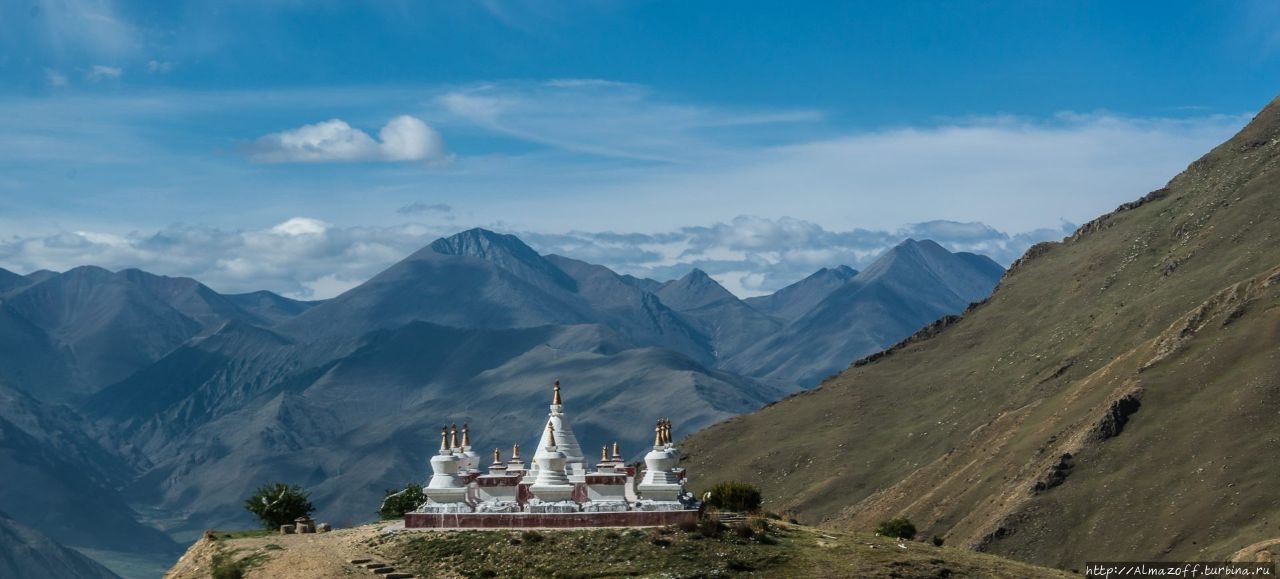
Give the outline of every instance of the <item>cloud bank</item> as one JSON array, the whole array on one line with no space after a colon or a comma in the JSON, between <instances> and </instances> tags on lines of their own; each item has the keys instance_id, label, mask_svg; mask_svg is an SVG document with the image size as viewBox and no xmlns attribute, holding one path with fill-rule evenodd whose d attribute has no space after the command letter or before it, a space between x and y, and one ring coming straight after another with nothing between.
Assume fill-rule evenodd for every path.
<instances>
[{"instance_id":1,"label":"cloud bank","mask_svg":"<svg viewBox=\"0 0 1280 579\"><path fill-rule=\"evenodd\" d=\"M236 293L265 289L298 299L324 299L348 290L439 237L455 233L462 228L414 223L382 227L338 227L315 218L295 217L261 230L229 230L197 226L173 226L151 234L73 231L0 240L0 267L25 274L42 268L58 271L91 264L114 270L135 267L158 274L196 278L221 292ZM664 280L680 277L695 267L703 269L740 296L761 295L792 283L823 267L846 265L861 269L882 252L907 238L932 239L954 251L981 252L1006 265L1033 243L1065 236L1075 227L1065 222L1059 228L1009 234L979 223L935 221L910 225L893 231L856 229L833 232L809 221L741 216L727 222L649 233L575 231L563 234L504 230L517 235L543 254L553 253L608 266L618 272Z\"/></svg>"},{"instance_id":2,"label":"cloud bank","mask_svg":"<svg viewBox=\"0 0 1280 579\"><path fill-rule=\"evenodd\" d=\"M247 155L253 161L265 163L383 162L424 161L434 163L447 161L449 157L443 139L438 132L416 117L403 115L392 119L381 128L376 139L338 118L260 137L246 148Z\"/></svg>"}]
</instances>

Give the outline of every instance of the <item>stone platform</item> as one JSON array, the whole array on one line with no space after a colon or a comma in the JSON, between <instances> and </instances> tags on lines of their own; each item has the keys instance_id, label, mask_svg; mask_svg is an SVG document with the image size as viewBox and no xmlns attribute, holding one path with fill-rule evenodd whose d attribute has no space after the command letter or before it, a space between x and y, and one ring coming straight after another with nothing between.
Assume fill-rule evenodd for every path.
<instances>
[{"instance_id":1,"label":"stone platform","mask_svg":"<svg viewBox=\"0 0 1280 579\"><path fill-rule=\"evenodd\" d=\"M577 512L569 513L406 513L404 519L405 528L513 529L526 528L628 527L663 526L688 522L697 523L699 515L699 510L670 511Z\"/></svg>"}]
</instances>

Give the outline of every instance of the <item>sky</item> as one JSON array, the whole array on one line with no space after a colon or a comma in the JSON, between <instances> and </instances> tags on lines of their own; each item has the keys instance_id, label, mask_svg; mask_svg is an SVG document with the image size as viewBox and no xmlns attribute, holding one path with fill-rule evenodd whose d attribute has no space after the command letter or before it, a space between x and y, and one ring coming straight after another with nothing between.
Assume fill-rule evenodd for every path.
<instances>
[{"instance_id":1,"label":"sky","mask_svg":"<svg viewBox=\"0 0 1280 579\"><path fill-rule=\"evenodd\" d=\"M194 277L225 293L269 289L297 299L321 299L343 292L438 237L476 226L517 234L536 249L600 263L622 272L670 280L699 266L740 296L761 295L830 265L862 266L907 237L935 239L950 249L981 252L1007 265L1033 242L1064 237L1079 224L1159 187L1197 157L1232 134L1280 91L1280 3L1263 0L1224 2L959 1L955 2L645 2L237 0L178 2L123 0L13 0L0 4L0 267L21 273L89 264Z\"/></svg>"}]
</instances>

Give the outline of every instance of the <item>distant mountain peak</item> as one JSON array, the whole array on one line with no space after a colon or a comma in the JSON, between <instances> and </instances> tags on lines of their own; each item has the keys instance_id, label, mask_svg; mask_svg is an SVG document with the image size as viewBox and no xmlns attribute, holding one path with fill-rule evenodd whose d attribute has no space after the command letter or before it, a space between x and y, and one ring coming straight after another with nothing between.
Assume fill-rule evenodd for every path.
<instances>
[{"instance_id":1,"label":"distant mountain peak","mask_svg":"<svg viewBox=\"0 0 1280 579\"><path fill-rule=\"evenodd\" d=\"M442 254L490 259L500 255L514 255L524 258L530 257L541 258L536 252L517 237L509 234L501 234L481 228L473 228L432 242L429 247L436 252Z\"/></svg>"},{"instance_id":2,"label":"distant mountain peak","mask_svg":"<svg viewBox=\"0 0 1280 579\"><path fill-rule=\"evenodd\" d=\"M656 292L663 303L679 311L698 308L713 303L726 300L738 300L735 296L700 268L695 268L681 278L666 283Z\"/></svg>"}]
</instances>

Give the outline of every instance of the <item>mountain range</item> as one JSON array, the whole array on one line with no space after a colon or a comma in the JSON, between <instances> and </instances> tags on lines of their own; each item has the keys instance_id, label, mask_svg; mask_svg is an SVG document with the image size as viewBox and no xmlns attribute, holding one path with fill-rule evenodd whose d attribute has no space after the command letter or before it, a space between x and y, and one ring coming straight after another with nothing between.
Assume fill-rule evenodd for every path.
<instances>
[{"instance_id":1,"label":"mountain range","mask_svg":"<svg viewBox=\"0 0 1280 579\"><path fill-rule=\"evenodd\" d=\"M638 457L652 434L647 417L669 417L686 433L762 407L985 297L1003 270L982 256L949 252L929 241L907 240L860 273L845 267L825 269L770 296L740 300L699 269L668 283L618 274L607 268L560 256L539 254L515 237L475 228L434 242L351 290L327 301L299 302L266 292L223 296L195 280L83 266L62 273L40 272L24 276L0 270L0 322L1 470L24 473L24 482L0 490L0 509L70 546L167 555L207 527L252 525L240 502L259 484L280 479L307 487L323 518L338 524L366 521L384 490L426 477L440 424L470 422L477 448L534 443L553 381L560 379L579 440L589 445L620 441L627 456ZM805 330L832 333L826 340L780 341Z\"/></svg>"},{"instance_id":2,"label":"mountain range","mask_svg":"<svg viewBox=\"0 0 1280 579\"><path fill-rule=\"evenodd\" d=\"M1011 266L990 298L959 316L949 316L811 389L751 414L733 418L693 435L682 447L690 472L714 472L716 479L742 479L762 485L768 508L814 523L866 530L887 518L905 516L926 536L1039 564L1078 569L1088 560L1226 560L1241 547L1280 536L1280 496L1275 491L1280 465L1273 457L1280 442L1280 362L1280 102L1277 98L1244 128L1158 189L1084 225L1064 241L1038 244Z\"/></svg>"}]
</instances>

